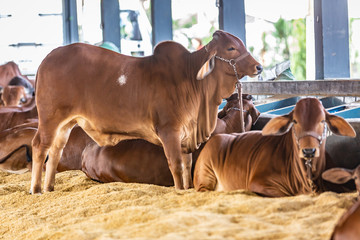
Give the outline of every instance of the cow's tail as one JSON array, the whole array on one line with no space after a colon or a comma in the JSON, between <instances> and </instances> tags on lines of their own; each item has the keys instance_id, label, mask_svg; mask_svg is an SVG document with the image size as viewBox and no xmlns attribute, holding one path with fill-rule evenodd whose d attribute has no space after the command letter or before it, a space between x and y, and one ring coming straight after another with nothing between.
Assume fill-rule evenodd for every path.
<instances>
[{"instance_id":1,"label":"cow's tail","mask_svg":"<svg viewBox=\"0 0 360 240\"><path fill-rule=\"evenodd\" d=\"M4 163L5 162L16 152L22 148L25 148L26 150L27 163L28 162L32 162L32 158L30 152L30 147L28 145L24 144L20 146L19 147L12 151L8 154L2 158L0 160L0 164Z\"/></svg>"}]
</instances>

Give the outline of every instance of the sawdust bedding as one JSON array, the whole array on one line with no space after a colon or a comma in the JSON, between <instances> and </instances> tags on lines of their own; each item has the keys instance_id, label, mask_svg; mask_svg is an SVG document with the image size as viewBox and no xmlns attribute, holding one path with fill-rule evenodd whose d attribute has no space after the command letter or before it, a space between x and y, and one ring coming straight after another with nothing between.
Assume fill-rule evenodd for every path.
<instances>
[{"instance_id":1,"label":"sawdust bedding","mask_svg":"<svg viewBox=\"0 0 360 240\"><path fill-rule=\"evenodd\" d=\"M328 192L317 195L302 195L294 197L274 198L264 198L245 191L199 193L192 189L184 191L177 191L172 187L163 187L145 184L132 184L118 183L100 184L89 179L80 171L69 171L56 174L56 183L54 192L37 195L29 195L31 174L27 173L20 175L0 172L0 233L1 239L75 239L79 240L102 239L209 239L262 239L297 239L329 239L333 228L340 217L352 203L357 193L339 194Z\"/></svg>"}]
</instances>

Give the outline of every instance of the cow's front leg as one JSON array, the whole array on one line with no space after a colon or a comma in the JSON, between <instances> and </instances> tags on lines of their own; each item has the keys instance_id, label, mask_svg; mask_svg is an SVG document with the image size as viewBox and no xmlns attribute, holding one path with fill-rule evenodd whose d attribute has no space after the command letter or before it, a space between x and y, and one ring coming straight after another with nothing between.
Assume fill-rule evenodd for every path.
<instances>
[{"instance_id":1,"label":"cow's front leg","mask_svg":"<svg viewBox=\"0 0 360 240\"><path fill-rule=\"evenodd\" d=\"M171 171L176 189L180 189L189 188L189 184L184 184L183 177L183 172L188 169L183 167L188 164L183 164L183 160L188 158L184 157L181 151L180 135L176 132L163 131L159 131L159 136L163 146L165 154L167 158L170 171ZM185 175L189 174L191 176L190 172ZM190 164L191 166L191 161Z\"/></svg>"},{"instance_id":2,"label":"cow's front leg","mask_svg":"<svg viewBox=\"0 0 360 240\"><path fill-rule=\"evenodd\" d=\"M183 153L182 156L182 170L183 168L182 177L185 190L193 187L193 183L191 175L192 161L192 154L187 154Z\"/></svg>"}]
</instances>

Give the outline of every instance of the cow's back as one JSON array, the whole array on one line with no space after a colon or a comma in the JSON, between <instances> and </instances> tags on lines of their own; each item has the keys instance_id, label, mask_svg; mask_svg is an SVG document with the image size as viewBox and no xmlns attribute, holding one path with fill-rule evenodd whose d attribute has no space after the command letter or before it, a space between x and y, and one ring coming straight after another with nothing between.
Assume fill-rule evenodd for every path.
<instances>
[{"instance_id":1,"label":"cow's back","mask_svg":"<svg viewBox=\"0 0 360 240\"><path fill-rule=\"evenodd\" d=\"M89 129L97 132L106 133L113 132L126 135L132 138L139 138L143 137L156 144L160 143L156 134L156 124L163 119L178 119L180 110L176 108L169 108L169 103L176 101L178 96L173 94L177 91L178 80L172 77L176 73L169 70L171 59L169 54L155 54L149 57L139 58L122 55L109 50L90 45L77 43L53 50L44 60L38 70L36 86L36 101L38 108L40 123L48 121L50 117L60 125L62 121L69 121L76 118L78 123L84 130ZM183 109L185 104L179 104ZM183 51L179 49L179 54Z\"/></svg>"}]
</instances>

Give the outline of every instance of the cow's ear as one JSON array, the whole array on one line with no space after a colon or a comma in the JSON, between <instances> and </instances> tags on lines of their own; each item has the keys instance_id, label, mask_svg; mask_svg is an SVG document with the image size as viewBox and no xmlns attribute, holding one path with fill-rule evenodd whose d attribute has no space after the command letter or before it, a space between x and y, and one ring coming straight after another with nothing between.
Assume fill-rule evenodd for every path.
<instances>
[{"instance_id":1,"label":"cow's ear","mask_svg":"<svg viewBox=\"0 0 360 240\"><path fill-rule=\"evenodd\" d=\"M341 168L332 168L328 170L327 170L322 173L322 178L327 181L338 184L343 184L347 182L352 179L354 171L352 170Z\"/></svg>"},{"instance_id":2,"label":"cow's ear","mask_svg":"<svg viewBox=\"0 0 360 240\"><path fill-rule=\"evenodd\" d=\"M356 137L356 133L352 126L344 119L343 118L326 112L326 121L330 129L334 134L343 136Z\"/></svg>"},{"instance_id":3,"label":"cow's ear","mask_svg":"<svg viewBox=\"0 0 360 240\"><path fill-rule=\"evenodd\" d=\"M214 68L215 64L215 56L214 54L211 58L206 61L200 69L197 74L197 80L201 80L203 79L211 73Z\"/></svg>"},{"instance_id":4,"label":"cow's ear","mask_svg":"<svg viewBox=\"0 0 360 240\"><path fill-rule=\"evenodd\" d=\"M251 124L255 125L260 115L260 113L254 106L248 111L250 111L250 115L252 119L252 121L253 123Z\"/></svg>"},{"instance_id":5,"label":"cow's ear","mask_svg":"<svg viewBox=\"0 0 360 240\"><path fill-rule=\"evenodd\" d=\"M262 135L265 136L275 136L282 135L288 132L291 128L293 124L292 119L292 111L291 113L283 116L276 117L270 120L265 126L262 130Z\"/></svg>"}]
</instances>

